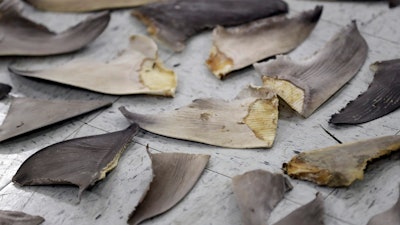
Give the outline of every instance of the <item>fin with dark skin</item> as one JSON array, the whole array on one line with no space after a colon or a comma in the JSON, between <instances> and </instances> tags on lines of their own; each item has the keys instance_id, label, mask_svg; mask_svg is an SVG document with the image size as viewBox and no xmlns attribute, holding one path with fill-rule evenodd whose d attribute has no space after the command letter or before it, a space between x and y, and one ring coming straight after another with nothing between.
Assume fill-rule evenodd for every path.
<instances>
[{"instance_id":1,"label":"fin with dark skin","mask_svg":"<svg viewBox=\"0 0 400 225\"><path fill-rule=\"evenodd\" d=\"M104 179L109 171L113 170L117 165L120 157L138 131L139 129L137 125L133 124L125 130L105 134L90 136L72 139L51 145L40 150L28 158L21 166L12 179L13 182L21 186L54 185L75 185L79 187L79 198L84 190L92 186L98 181Z\"/></svg>"},{"instance_id":2,"label":"fin with dark skin","mask_svg":"<svg viewBox=\"0 0 400 225\"><path fill-rule=\"evenodd\" d=\"M106 28L110 20L110 14L107 12L101 12L89 17L84 21L65 31L57 34L51 31L43 25L36 23L21 15L22 6L20 1L16 0L3 0L0 4L0 34L1 38L0 45L0 56L42 56L63 54L76 51L86 46L99 36Z\"/></svg>"},{"instance_id":3,"label":"fin with dark skin","mask_svg":"<svg viewBox=\"0 0 400 225\"><path fill-rule=\"evenodd\" d=\"M371 65L371 69L376 72L374 78L367 91L360 95L354 100L352 101L338 113L332 116L329 123L336 125L357 124L365 123L376 119L386 115L396 110L400 107L400 59L377 62Z\"/></svg>"},{"instance_id":4,"label":"fin with dark skin","mask_svg":"<svg viewBox=\"0 0 400 225\"><path fill-rule=\"evenodd\" d=\"M16 211L0 210L0 224L3 225L38 225L43 223L44 222L44 218L37 216L30 215L25 213Z\"/></svg>"},{"instance_id":5,"label":"fin with dark skin","mask_svg":"<svg viewBox=\"0 0 400 225\"><path fill-rule=\"evenodd\" d=\"M176 51L182 51L185 47L186 40L205 29L212 29L218 25L225 26L234 26L244 24L259 19L288 12L288 6L283 0L190 0L169 0L138 7L133 11L133 15L142 21L148 28L148 32L157 39L171 48Z\"/></svg>"},{"instance_id":6,"label":"fin with dark skin","mask_svg":"<svg viewBox=\"0 0 400 225\"><path fill-rule=\"evenodd\" d=\"M291 190L292 186L288 180L281 174L274 174L264 170L253 170L237 176L232 178L233 191L237 201L238 206L241 211L244 224L249 225L256 225L265 224L273 210L284 197L285 193Z\"/></svg>"},{"instance_id":7,"label":"fin with dark skin","mask_svg":"<svg viewBox=\"0 0 400 225\"><path fill-rule=\"evenodd\" d=\"M19 98L13 97L11 100L11 105L5 118L0 128L0 142L35 130L41 128L81 115L85 114L104 107L110 106L113 103L109 101L100 101L56 100L35 99L29 98Z\"/></svg>"},{"instance_id":8,"label":"fin with dark skin","mask_svg":"<svg viewBox=\"0 0 400 225\"><path fill-rule=\"evenodd\" d=\"M144 195L140 203L136 207L129 217L128 224L133 225L139 224L143 221L168 211L181 201L190 191L197 182L206 166L210 157L209 155L201 155L178 153L165 153L151 154L149 153L152 163L153 179L148 190Z\"/></svg>"}]
</instances>

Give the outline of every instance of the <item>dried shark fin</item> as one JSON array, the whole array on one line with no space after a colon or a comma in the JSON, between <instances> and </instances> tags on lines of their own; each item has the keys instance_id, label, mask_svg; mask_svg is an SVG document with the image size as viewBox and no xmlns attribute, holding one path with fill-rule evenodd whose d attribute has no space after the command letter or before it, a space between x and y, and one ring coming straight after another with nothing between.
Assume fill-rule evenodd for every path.
<instances>
[{"instance_id":1,"label":"dried shark fin","mask_svg":"<svg viewBox=\"0 0 400 225\"><path fill-rule=\"evenodd\" d=\"M400 223L400 193L397 201L393 207L386 211L372 217L369 221L367 225L380 225L384 224L385 225L399 225Z\"/></svg>"},{"instance_id":2,"label":"dried shark fin","mask_svg":"<svg viewBox=\"0 0 400 225\"><path fill-rule=\"evenodd\" d=\"M84 190L93 185L98 181L104 179L107 173L112 170L117 166L120 157L129 144L131 140L136 134L139 128L136 124L132 124L131 126L124 130L106 134L90 136L68 140L51 145L35 153L24 162L11 180L21 186L42 185L49 185L60 184L75 185L79 187L79 198Z\"/></svg>"},{"instance_id":3,"label":"dried shark fin","mask_svg":"<svg viewBox=\"0 0 400 225\"><path fill-rule=\"evenodd\" d=\"M169 210L185 197L195 184L200 177L208 162L210 157L209 155L200 155L177 153L161 153L157 154L150 154L154 178L150 185L148 192L144 194L142 200L129 217L128 224L133 225L139 224L143 221L163 213Z\"/></svg>"},{"instance_id":4,"label":"dried shark fin","mask_svg":"<svg viewBox=\"0 0 400 225\"><path fill-rule=\"evenodd\" d=\"M90 17L83 22L57 35L42 25L36 23L24 17L20 13L20 2L16 0L3 0L0 4L0 56L18 55L21 56L39 56L61 54L75 51L82 48L91 42L101 34L107 26L110 19L110 14L107 12L98 13Z\"/></svg>"},{"instance_id":5,"label":"dried shark fin","mask_svg":"<svg viewBox=\"0 0 400 225\"><path fill-rule=\"evenodd\" d=\"M336 2L334 1L339 2L372 2L376 1L374 2L380 1L378 2L385 1L389 3L389 8L392 8L398 6L396 5L400 5L400 0L318 0L321 1L331 1Z\"/></svg>"},{"instance_id":6,"label":"dried shark fin","mask_svg":"<svg viewBox=\"0 0 400 225\"><path fill-rule=\"evenodd\" d=\"M12 98L10 107L6 117L0 127L0 142L19 135L65 120L71 118L99 109L103 107L110 106L113 102L105 101L77 101L45 100L26 98Z\"/></svg>"},{"instance_id":7,"label":"dried shark fin","mask_svg":"<svg viewBox=\"0 0 400 225\"><path fill-rule=\"evenodd\" d=\"M359 32L354 21L337 34L319 51L309 58L300 62L294 62L287 56L278 56L276 60L271 60L264 63L253 64L255 68L263 77L264 86L271 89L275 92L296 111L300 114L305 117L309 116L335 93L347 82L354 77L364 63L366 59L368 51L368 47L366 42Z\"/></svg>"},{"instance_id":8,"label":"dried shark fin","mask_svg":"<svg viewBox=\"0 0 400 225\"><path fill-rule=\"evenodd\" d=\"M158 58L157 53L157 46L152 39L140 35L130 37L130 47L119 57L111 62L105 63L88 59L78 59L53 69L37 71L22 70L13 67L9 67L10 71L16 74L29 77L42 79L73 86L98 92L108 94L118 95L139 94L149 94L156 95L173 96L175 92L177 84L177 76L173 71L165 68Z\"/></svg>"},{"instance_id":9,"label":"dried shark fin","mask_svg":"<svg viewBox=\"0 0 400 225\"><path fill-rule=\"evenodd\" d=\"M11 86L6 84L0 83L0 100L7 96L11 90L12 88Z\"/></svg>"},{"instance_id":10,"label":"dried shark fin","mask_svg":"<svg viewBox=\"0 0 400 225\"><path fill-rule=\"evenodd\" d=\"M265 224L269 217L272 211L283 198L285 193L292 189L290 182L282 174L275 174L262 170L255 170L233 177L232 181L233 187L233 191L241 211L244 224L249 225L256 225Z\"/></svg>"},{"instance_id":11,"label":"dried shark fin","mask_svg":"<svg viewBox=\"0 0 400 225\"><path fill-rule=\"evenodd\" d=\"M157 39L164 43L176 51L182 51L185 47L186 40L203 30L214 28L216 25L229 26L235 26L266 17L288 12L288 6L284 1L280 0L215 0L211 1L207 0L169 0L140 7L134 10L133 14L148 26L148 32Z\"/></svg>"},{"instance_id":12,"label":"dried shark fin","mask_svg":"<svg viewBox=\"0 0 400 225\"><path fill-rule=\"evenodd\" d=\"M338 145L302 153L292 158L290 162L283 164L283 171L293 178L311 181L319 185L325 185L331 187L338 187L349 186L357 179L362 180L364 175L364 170L369 162L399 150L400 148L400 136L387 136L350 143Z\"/></svg>"},{"instance_id":13,"label":"dried shark fin","mask_svg":"<svg viewBox=\"0 0 400 225\"><path fill-rule=\"evenodd\" d=\"M216 99L199 99L195 100L190 104L170 112L155 114L142 114L132 113L126 110L124 106L119 109L130 122L139 124L141 128L153 133L169 137L203 143L217 146L233 148L250 148L271 147L273 143L276 133L278 117L278 100L276 95L263 88L258 88L251 87L244 89L233 101L227 101Z\"/></svg>"},{"instance_id":14,"label":"dried shark fin","mask_svg":"<svg viewBox=\"0 0 400 225\"><path fill-rule=\"evenodd\" d=\"M313 30L320 18L323 7L318 5L314 10L305 11L292 18L288 18L285 16L276 16L252 22L248 24L230 28L218 27L213 30L213 46L209 57L206 63L208 67L217 78L222 79L230 72L244 68L263 59L279 54L286 53L292 50L302 43L309 35Z\"/></svg>"},{"instance_id":15,"label":"dried shark fin","mask_svg":"<svg viewBox=\"0 0 400 225\"><path fill-rule=\"evenodd\" d=\"M400 5L400 0L389 0L389 7L392 8L396 7L396 6Z\"/></svg>"},{"instance_id":16,"label":"dried shark fin","mask_svg":"<svg viewBox=\"0 0 400 225\"><path fill-rule=\"evenodd\" d=\"M358 124L368 122L381 117L394 111L400 107L400 59L396 59L394 60L378 62L371 65L371 69L375 71L375 76L367 91L357 97L357 99L351 102L343 109L339 113L332 116L329 122L336 125L351 124Z\"/></svg>"},{"instance_id":17,"label":"dried shark fin","mask_svg":"<svg viewBox=\"0 0 400 225\"><path fill-rule=\"evenodd\" d=\"M273 225L294 225L292 224L301 225L324 225L324 204L322 195L319 193L317 193L316 198L312 201L305 205L300 207Z\"/></svg>"},{"instance_id":18,"label":"dried shark fin","mask_svg":"<svg viewBox=\"0 0 400 225\"><path fill-rule=\"evenodd\" d=\"M159 1L161 0L112 0L114 1L106 0L25 0L35 7L39 9L48 11L67 12L85 12L109 9L124 8L128 8L147 4Z\"/></svg>"},{"instance_id":19,"label":"dried shark fin","mask_svg":"<svg viewBox=\"0 0 400 225\"><path fill-rule=\"evenodd\" d=\"M44 218L43 218L39 216L34 216L21 212L4 210L0 210L0 224L3 225L38 225L44 222Z\"/></svg>"}]
</instances>

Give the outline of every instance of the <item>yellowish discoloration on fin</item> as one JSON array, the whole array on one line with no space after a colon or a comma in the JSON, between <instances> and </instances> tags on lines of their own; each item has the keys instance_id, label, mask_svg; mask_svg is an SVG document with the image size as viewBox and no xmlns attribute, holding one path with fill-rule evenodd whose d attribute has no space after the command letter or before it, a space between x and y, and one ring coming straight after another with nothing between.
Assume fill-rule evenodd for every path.
<instances>
[{"instance_id":1,"label":"yellowish discoloration on fin","mask_svg":"<svg viewBox=\"0 0 400 225\"><path fill-rule=\"evenodd\" d=\"M141 21L147 26L147 31L150 35L155 36L159 31L158 29L152 21L151 19L145 16L141 13L137 11L133 11L132 14L132 15L136 17Z\"/></svg>"},{"instance_id":2,"label":"yellowish discoloration on fin","mask_svg":"<svg viewBox=\"0 0 400 225\"><path fill-rule=\"evenodd\" d=\"M332 175L329 171L329 170L319 168L315 166L307 164L301 160L298 160L298 158L295 159L288 164L284 164L283 169L287 174L291 174L295 173L296 175L292 177L295 178L303 179L306 177L310 178L305 180L307 180L312 181L320 185L322 185L328 183L331 179L332 181Z\"/></svg>"},{"instance_id":3,"label":"yellowish discoloration on fin","mask_svg":"<svg viewBox=\"0 0 400 225\"><path fill-rule=\"evenodd\" d=\"M271 98L273 99L268 99L258 100L251 104L249 108L249 113L244 119L245 124L253 131L256 137L267 142L269 146L272 146L273 142L275 138L278 121L278 97Z\"/></svg>"},{"instance_id":4,"label":"yellowish discoloration on fin","mask_svg":"<svg viewBox=\"0 0 400 225\"><path fill-rule=\"evenodd\" d=\"M263 79L264 87L266 87L272 90L294 109L296 111L301 114L302 114L303 110L305 94L303 89L297 87L291 83L287 81L278 79L276 79L264 76Z\"/></svg>"},{"instance_id":5,"label":"yellowish discoloration on fin","mask_svg":"<svg viewBox=\"0 0 400 225\"><path fill-rule=\"evenodd\" d=\"M115 156L112 161L107 164L107 166L100 171L100 176L98 180L97 181L101 180L105 178L107 173L114 169L118 164L120 158L122 154L126 149L128 147L129 143L127 143Z\"/></svg>"},{"instance_id":6,"label":"yellowish discoloration on fin","mask_svg":"<svg viewBox=\"0 0 400 225\"><path fill-rule=\"evenodd\" d=\"M319 185L325 185L331 187L338 187L349 186L356 180L362 180L364 176L364 171L368 163L380 158L400 149L399 136L388 136L379 138L339 145L302 153L296 156L289 162L283 165L283 171L293 178L305 180L313 182Z\"/></svg>"},{"instance_id":7,"label":"yellowish discoloration on fin","mask_svg":"<svg viewBox=\"0 0 400 225\"><path fill-rule=\"evenodd\" d=\"M219 49L215 46L213 46L210 53L209 57L206 62L207 65L212 72L217 78L222 79L223 79L226 74L230 72L234 64L233 60L228 57L223 53L219 51Z\"/></svg>"},{"instance_id":8,"label":"yellowish discoloration on fin","mask_svg":"<svg viewBox=\"0 0 400 225\"><path fill-rule=\"evenodd\" d=\"M175 91L177 84L177 79L176 75L173 71L168 69L163 66L161 62L157 61L149 60L145 60L142 65L140 72L140 79L143 84L147 87L152 90L164 90L166 96L174 96Z\"/></svg>"}]
</instances>

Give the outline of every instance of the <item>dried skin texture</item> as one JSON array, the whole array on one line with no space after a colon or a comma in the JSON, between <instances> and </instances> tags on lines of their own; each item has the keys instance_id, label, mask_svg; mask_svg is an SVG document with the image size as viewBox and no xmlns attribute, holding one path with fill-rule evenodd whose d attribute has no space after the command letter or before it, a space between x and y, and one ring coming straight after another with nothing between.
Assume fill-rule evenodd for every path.
<instances>
[{"instance_id":1,"label":"dried skin texture","mask_svg":"<svg viewBox=\"0 0 400 225\"><path fill-rule=\"evenodd\" d=\"M213 29L216 25L229 26L235 26L266 17L288 12L288 7L286 3L280 0L187 0L171 0L158 3L151 4L137 8L133 13L135 16L148 26L148 32L159 40L167 45L176 51L181 51L185 48L185 43L187 39L205 29Z\"/></svg>"},{"instance_id":2,"label":"dried skin texture","mask_svg":"<svg viewBox=\"0 0 400 225\"><path fill-rule=\"evenodd\" d=\"M0 142L8 139L34 130L71 118L84 114L97 109L111 105L113 103L106 101L65 101L45 100L26 98L12 98L11 105L5 119L0 127Z\"/></svg>"},{"instance_id":3,"label":"dried skin texture","mask_svg":"<svg viewBox=\"0 0 400 225\"><path fill-rule=\"evenodd\" d=\"M376 72L374 79L366 92L357 97L357 99L351 102L343 109L339 113L332 116L330 123L337 125L350 124L358 124L368 122L381 117L394 111L400 107L400 59L395 60L376 62L370 68Z\"/></svg>"},{"instance_id":4,"label":"dried skin texture","mask_svg":"<svg viewBox=\"0 0 400 225\"><path fill-rule=\"evenodd\" d=\"M43 10L49 11L68 12L84 12L100 10L105 9L126 8L138 6L160 1L161 0L101 0L25 0L37 8Z\"/></svg>"},{"instance_id":5,"label":"dried skin texture","mask_svg":"<svg viewBox=\"0 0 400 225\"><path fill-rule=\"evenodd\" d=\"M11 86L6 84L0 83L0 100L7 96L11 90L12 88Z\"/></svg>"},{"instance_id":6,"label":"dried skin texture","mask_svg":"<svg viewBox=\"0 0 400 225\"><path fill-rule=\"evenodd\" d=\"M293 158L289 163L283 165L283 169L287 174L293 178L311 181L319 185L325 185L331 187L338 187L349 186L356 180L363 180L364 170L369 162L396 151L400 150L400 136L386 136L383 137L333 146L312 151L301 153Z\"/></svg>"},{"instance_id":7,"label":"dried skin texture","mask_svg":"<svg viewBox=\"0 0 400 225\"><path fill-rule=\"evenodd\" d=\"M278 99L274 94L263 88L251 88L249 87L241 92L233 101L227 101L216 99L197 99L188 105L170 112L155 114L143 114L131 113L121 106L120 110L130 122L139 124L141 128L154 133L174 138L193 141L218 146L232 148L250 148L271 147L275 138L278 119Z\"/></svg>"},{"instance_id":8,"label":"dried skin texture","mask_svg":"<svg viewBox=\"0 0 400 225\"><path fill-rule=\"evenodd\" d=\"M292 186L286 178L280 174L275 174L262 170L256 170L247 172L241 175L236 176L232 179L233 189L238 204L241 211L243 220L245 225L258 225L265 224L269 217L272 211L283 198L285 193L291 190Z\"/></svg>"},{"instance_id":9,"label":"dried skin texture","mask_svg":"<svg viewBox=\"0 0 400 225\"><path fill-rule=\"evenodd\" d=\"M117 166L119 158L139 129L137 125L132 125L124 130L107 134L91 136L73 139L61 142L47 147L37 152L26 160L21 166L12 180L16 183L22 186L37 185L49 185L60 184L75 185L79 187L79 196L89 187L94 185L96 182L105 178L106 174Z\"/></svg>"},{"instance_id":10,"label":"dried skin texture","mask_svg":"<svg viewBox=\"0 0 400 225\"><path fill-rule=\"evenodd\" d=\"M82 48L91 42L101 34L107 26L110 19L110 13L99 13L93 16L73 27L61 33L57 34L47 29L47 28L24 17L20 14L21 8L19 0L4 0L0 5L0 56L16 55L25 56L39 56L61 54L75 51Z\"/></svg>"},{"instance_id":11,"label":"dried skin texture","mask_svg":"<svg viewBox=\"0 0 400 225\"><path fill-rule=\"evenodd\" d=\"M311 57L300 62L295 62L286 56L280 56L275 60L271 60L267 62L255 64L254 67L263 76L264 86L273 90L298 113L305 117L309 116L335 93L352 78L354 77L364 63L368 52L368 47L366 42L357 29L355 22L353 22L343 29L337 34L326 44L324 48L317 52Z\"/></svg>"},{"instance_id":12,"label":"dried skin texture","mask_svg":"<svg viewBox=\"0 0 400 225\"><path fill-rule=\"evenodd\" d=\"M152 167L154 176L154 178L150 185L149 191L145 194L143 199L132 213L128 221L128 224L133 225L139 224L143 221L158 215L167 211L177 204L181 200L183 199L196 183L208 163L210 156L208 155L200 155L176 153L162 153L158 154L151 154Z\"/></svg>"},{"instance_id":13,"label":"dried skin texture","mask_svg":"<svg viewBox=\"0 0 400 225\"><path fill-rule=\"evenodd\" d=\"M14 211L0 210L0 224L3 225L38 225L44 222L43 218L39 216L34 216L21 212Z\"/></svg>"},{"instance_id":14,"label":"dried skin texture","mask_svg":"<svg viewBox=\"0 0 400 225\"><path fill-rule=\"evenodd\" d=\"M323 222L324 214L324 204L322 195L318 192L317 195L315 199L309 203L297 209L278 222L273 225L295 225L293 224L300 225L324 225L324 220Z\"/></svg>"},{"instance_id":15,"label":"dried skin texture","mask_svg":"<svg viewBox=\"0 0 400 225\"><path fill-rule=\"evenodd\" d=\"M206 63L209 68L217 78L221 79L231 72L251 65L256 62L269 57L291 51L304 41L312 31L319 20L322 10L322 6L318 6L313 10L306 11L292 18L288 18L284 16L278 16L255 21L248 24L230 28L224 28L219 26L213 30L213 46L209 57Z\"/></svg>"},{"instance_id":16,"label":"dried skin texture","mask_svg":"<svg viewBox=\"0 0 400 225\"><path fill-rule=\"evenodd\" d=\"M119 57L111 62L105 63L88 59L79 59L75 60L56 68L38 71L21 70L13 67L9 67L10 71L19 75L47 80L107 94L119 95L140 94L149 94L156 95L173 96L175 92L177 84L177 75L171 70L166 69L158 59L157 52L157 46L152 39L142 36L132 36L130 40L130 47Z\"/></svg>"},{"instance_id":17,"label":"dried skin texture","mask_svg":"<svg viewBox=\"0 0 400 225\"><path fill-rule=\"evenodd\" d=\"M400 223L400 194L399 192L399 197L397 201L394 206L390 209L384 212L374 216L371 218L367 225L399 225Z\"/></svg>"}]
</instances>

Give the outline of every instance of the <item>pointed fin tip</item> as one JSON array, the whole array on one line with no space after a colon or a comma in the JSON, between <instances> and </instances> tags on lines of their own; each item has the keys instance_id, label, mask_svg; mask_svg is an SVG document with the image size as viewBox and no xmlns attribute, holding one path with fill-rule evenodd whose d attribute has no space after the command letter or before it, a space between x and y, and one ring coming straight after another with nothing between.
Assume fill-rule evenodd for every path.
<instances>
[{"instance_id":1,"label":"pointed fin tip","mask_svg":"<svg viewBox=\"0 0 400 225\"><path fill-rule=\"evenodd\" d=\"M14 74L18 74L18 73L20 70L16 68L14 67L16 66L14 66L10 64L10 65L7 66L8 71Z\"/></svg>"},{"instance_id":2,"label":"pointed fin tip","mask_svg":"<svg viewBox=\"0 0 400 225\"><path fill-rule=\"evenodd\" d=\"M308 16L309 14L310 18L309 16L309 21L314 23L318 22L322 14L323 10L323 6L322 5L318 5L312 10L307 11L303 12Z\"/></svg>"},{"instance_id":3,"label":"pointed fin tip","mask_svg":"<svg viewBox=\"0 0 400 225\"><path fill-rule=\"evenodd\" d=\"M21 187L24 185L20 183L16 176L17 174L18 173L14 174L14 176L13 176L11 181L15 184L16 184L20 187Z\"/></svg>"},{"instance_id":4,"label":"pointed fin tip","mask_svg":"<svg viewBox=\"0 0 400 225\"><path fill-rule=\"evenodd\" d=\"M71 183L72 184L78 186L79 190L78 191L78 200L77 204L79 204L81 202L82 198L82 196L85 190L86 190L90 187L91 187L98 181L100 180L96 179L93 182L92 180L92 184L86 184L86 185Z\"/></svg>"},{"instance_id":5,"label":"pointed fin tip","mask_svg":"<svg viewBox=\"0 0 400 225\"><path fill-rule=\"evenodd\" d=\"M345 109L346 108L345 106L342 110L337 113L336 113L333 115L331 117L328 122L330 124L334 126L342 126L351 125L360 124L364 122L356 121L350 121L345 118L343 119L340 118L341 112L341 111Z\"/></svg>"},{"instance_id":6,"label":"pointed fin tip","mask_svg":"<svg viewBox=\"0 0 400 225\"><path fill-rule=\"evenodd\" d=\"M147 119L147 115L134 113L127 110L125 106L122 106L118 108L123 115L129 122L137 124L139 127L140 129L140 125L143 121L143 123L149 123L154 122L150 120L152 119Z\"/></svg>"},{"instance_id":7,"label":"pointed fin tip","mask_svg":"<svg viewBox=\"0 0 400 225\"><path fill-rule=\"evenodd\" d=\"M126 108L125 106L121 106L118 108L121 113L122 113L127 119L130 113Z\"/></svg>"},{"instance_id":8,"label":"pointed fin tip","mask_svg":"<svg viewBox=\"0 0 400 225\"><path fill-rule=\"evenodd\" d=\"M74 26L71 27L57 34L57 35L61 35L70 34L75 31L76 32L80 30L85 30L81 28L85 28L89 27L94 30L97 30L96 35L94 35L95 33L91 32L93 33L88 32L94 37L91 39L96 39L100 34L104 32L104 31L107 27L111 19L111 15L109 11L103 11L87 17L87 18ZM83 47L89 44L91 42L87 43L83 46Z\"/></svg>"},{"instance_id":9,"label":"pointed fin tip","mask_svg":"<svg viewBox=\"0 0 400 225\"><path fill-rule=\"evenodd\" d=\"M319 201L323 201L324 197L323 199L323 194L320 192L318 192L314 195L316 196L315 199L317 199Z\"/></svg>"},{"instance_id":10,"label":"pointed fin tip","mask_svg":"<svg viewBox=\"0 0 400 225\"><path fill-rule=\"evenodd\" d=\"M90 16L85 20L83 20L87 22L92 21L98 20L100 21L104 20L104 22L107 22L107 25L111 18L111 14L110 11L106 10L108 11L102 11L97 13Z\"/></svg>"},{"instance_id":11,"label":"pointed fin tip","mask_svg":"<svg viewBox=\"0 0 400 225\"><path fill-rule=\"evenodd\" d=\"M78 199L78 203L77 201L78 205L81 201L83 192L84 192L87 187L85 187L79 186L78 197L77 195Z\"/></svg>"},{"instance_id":12,"label":"pointed fin tip","mask_svg":"<svg viewBox=\"0 0 400 225\"><path fill-rule=\"evenodd\" d=\"M352 20L350 24L347 26L349 26L353 29L356 29L358 32L358 29L357 20L353 19L355 20Z\"/></svg>"},{"instance_id":13,"label":"pointed fin tip","mask_svg":"<svg viewBox=\"0 0 400 225\"><path fill-rule=\"evenodd\" d=\"M9 65L7 68L9 72L15 75L22 76L26 76L28 74L32 75L33 74L38 73L36 72L40 72L40 70L27 70L21 69L13 65Z\"/></svg>"},{"instance_id":14,"label":"pointed fin tip","mask_svg":"<svg viewBox=\"0 0 400 225\"><path fill-rule=\"evenodd\" d=\"M12 86L9 85L4 83L0 83L0 100L7 96L11 91L12 90Z\"/></svg>"},{"instance_id":15,"label":"pointed fin tip","mask_svg":"<svg viewBox=\"0 0 400 225\"><path fill-rule=\"evenodd\" d=\"M337 118L337 116L338 116L340 112L333 114L329 120L328 123L332 125L338 125L345 124L347 123L341 122L339 122Z\"/></svg>"},{"instance_id":16,"label":"pointed fin tip","mask_svg":"<svg viewBox=\"0 0 400 225\"><path fill-rule=\"evenodd\" d=\"M150 154L151 156L149 144L146 145L146 150L149 156Z\"/></svg>"},{"instance_id":17,"label":"pointed fin tip","mask_svg":"<svg viewBox=\"0 0 400 225\"><path fill-rule=\"evenodd\" d=\"M285 192L288 192L292 190L293 189L293 185L290 183L289 179L286 178L288 177L281 175L284 177L285 187L286 188Z\"/></svg>"}]
</instances>

